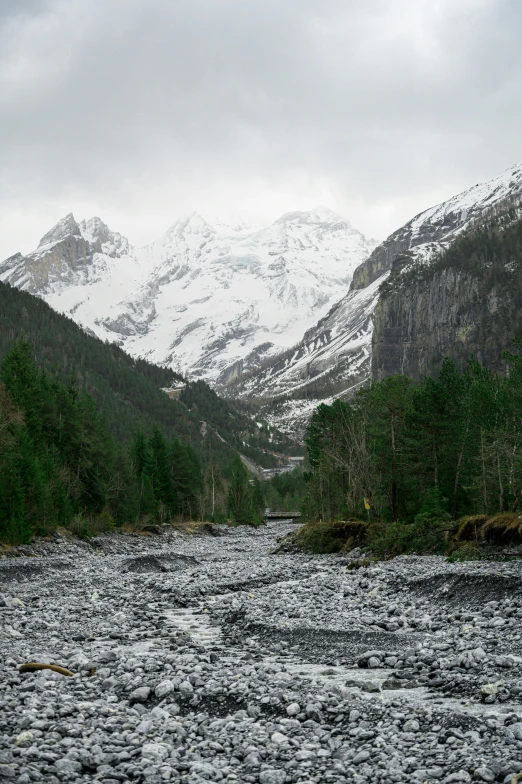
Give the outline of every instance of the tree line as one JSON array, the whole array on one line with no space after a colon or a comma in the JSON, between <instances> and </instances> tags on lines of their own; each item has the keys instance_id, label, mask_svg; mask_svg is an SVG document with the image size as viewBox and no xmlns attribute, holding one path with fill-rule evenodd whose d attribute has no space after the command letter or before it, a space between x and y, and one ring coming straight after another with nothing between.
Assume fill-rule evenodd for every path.
<instances>
[{"instance_id":1,"label":"tree line","mask_svg":"<svg viewBox=\"0 0 522 784\"><path fill-rule=\"evenodd\" d=\"M473 358L462 374L451 359L444 359L438 378L426 378L416 385L405 375L391 376L360 391L351 402L336 401L331 405L320 405L313 415L306 436L310 467L304 504L308 519L334 520L349 517L393 523L400 521L411 523L429 508L431 514L456 519L467 514L506 512L520 512L522 504L522 353L522 339L516 339L514 352L505 352L506 374L492 372Z\"/></svg>"},{"instance_id":2,"label":"tree line","mask_svg":"<svg viewBox=\"0 0 522 784\"><path fill-rule=\"evenodd\" d=\"M103 415L91 397L80 389L73 375L66 384L37 367L30 344L20 339L5 356L0 369L0 540L15 543L28 541L34 534L45 534L59 526L68 526L80 534L117 526L164 522L180 519L231 519L240 523L258 523L264 504L261 487L251 481L238 455L222 470L212 456L204 471L192 447L166 435L156 424L147 431L138 426L131 443L116 441Z\"/></svg>"}]
</instances>

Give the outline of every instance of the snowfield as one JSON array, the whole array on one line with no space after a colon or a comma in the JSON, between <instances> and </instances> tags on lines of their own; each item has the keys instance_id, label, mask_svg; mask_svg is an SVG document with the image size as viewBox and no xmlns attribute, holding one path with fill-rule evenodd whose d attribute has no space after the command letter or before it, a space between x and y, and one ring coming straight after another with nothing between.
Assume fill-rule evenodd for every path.
<instances>
[{"instance_id":1,"label":"snowfield","mask_svg":"<svg viewBox=\"0 0 522 784\"><path fill-rule=\"evenodd\" d=\"M333 304L347 291L355 268L367 257L375 245L329 209L319 208L313 211L288 213L270 225L258 227L237 219L228 222L218 218L213 225L196 212L180 219L157 241L143 248L136 249L97 218L77 224L72 215L66 216L42 240L38 249L26 257L15 255L0 265L0 278L43 297L53 308L66 314L101 338L119 343L127 352L211 383L224 382L240 368L256 367L259 362L299 342L304 332L325 315Z\"/></svg>"}]
</instances>

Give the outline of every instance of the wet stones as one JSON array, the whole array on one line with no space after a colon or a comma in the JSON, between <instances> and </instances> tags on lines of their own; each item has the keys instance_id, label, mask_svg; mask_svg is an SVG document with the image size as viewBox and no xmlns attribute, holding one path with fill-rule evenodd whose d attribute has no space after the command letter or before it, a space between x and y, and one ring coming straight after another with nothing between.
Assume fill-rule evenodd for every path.
<instances>
[{"instance_id":1,"label":"wet stones","mask_svg":"<svg viewBox=\"0 0 522 784\"><path fill-rule=\"evenodd\" d=\"M381 667L384 659L385 655L384 651L372 650L367 651L360 656L357 662L358 667L362 668L375 669Z\"/></svg>"}]
</instances>

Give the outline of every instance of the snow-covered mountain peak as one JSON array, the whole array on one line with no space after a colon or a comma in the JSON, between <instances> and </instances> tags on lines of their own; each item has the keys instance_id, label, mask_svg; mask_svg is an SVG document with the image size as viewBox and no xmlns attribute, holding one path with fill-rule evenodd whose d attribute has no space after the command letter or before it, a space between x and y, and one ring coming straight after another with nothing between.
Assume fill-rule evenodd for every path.
<instances>
[{"instance_id":1,"label":"snow-covered mountain peak","mask_svg":"<svg viewBox=\"0 0 522 784\"><path fill-rule=\"evenodd\" d=\"M45 246L35 254L9 259L0 266L0 278L44 297L56 309L66 313L104 339L116 341L133 355L142 356L215 383L225 383L240 365L245 370L259 365L266 357L291 347L348 289L353 271L375 246L338 214L322 206L312 210L289 213L277 222L262 223L254 216L241 212L226 216L194 212L179 217L157 241L135 250L124 237L112 231L98 216L78 224L70 214L46 235L46 241L67 237L67 241ZM33 260L38 255L37 275Z\"/></svg>"},{"instance_id":2,"label":"snow-covered mountain peak","mask_svg":"<svg viewBox=\"0 0 522 784\"><path fill-rule=\"evenodd\" d=\"M322 206L318 206L308 211L293 211L284 214L274 222L275 225L280 224L300 224L312 226L334 226L341 223L345 228L351 229L350 224L339 214L328 208Z\"/></svg>"},{"instance_id":3,"label":"snow-covered mountain peak","mask_svg":"<svg viewBox=\"0 0 522 784\"><path fill-rule=\"evenodd\" d=\"M185 243L187 247L194 247L203 240L207 240L216 234L215 230L199 212L192 212L181 216L170 226L164 234L157 242L152 244L156 247L162 247L167 248L173 246L176 248L179 243Z\"/></svg>"},{"instance_id":4,"label":"snow-covered mountain peak","mask_svg":"<svg viewBox=\"0 0 522 784\"><path fill-rule=\"evenodd\" d=\"M425 224L433 225L439 225L450 218L451 229L458 225L463 229L475 215L493 207L509 197L518 194L522 194L522 164L516 164L489 181L478 183L444 202L428 209L415 216L410 223L414 238Z\"/></svg>"},{"instance_id":5,"label":"snow-covered mountain peak","mask_svg":"<svg viewBox=\"0 0 522 784\"><path fill-rule=\"evenodd\" d=\"M110 230L106 223L105 223L98 217L93 217L88 220L81 221L79 225L81 230L82 236L89 241L94 241L98 240L102 242L106 242L110 240L113 233Z\"/></svg>"},{"instance_id":6,"label":"snow-covered mountain peak","mask_svg":"<svg viewBox=\"0 0 522 784\"><path fill-rule=\"evenodd\" d=\"M210 225L220 234L224 236L228 236L252 231L260 228L264 226L266 222L258 215L243 210L225 213L209 211L205 211L205 218Z\"/></svg>"},{"instance_id":7,"label":"snow-covered mountain peak","mask_svg":"<svg viewBox=\"0 0 522 784\"><path fill-rule=\"evenodd\" d=\"M130 244L127 238L118 232L114 232L98 217L94 217L87 220L81 221L79 225L82 237L97 251L114 258L131 253L132 251Z\"/></svg>"},{"instance_id":8,"label":"snow-covered mountain peak","mask_svg":"<svg viewBox=\"0 0 522 784\"><path fill-rule=\"evenodd\" d=\"M173 234L180 235L192 234L203 235L213 228L203 215L196 211L184 214L183 214L170 226L165 235Z\"/></svg>"},{"instance_id":9,"label":"snow-covered mountain peak","mask_svg":"<svg viewBox=\"0 0 522 784\"><path fill-rule=\"evenodd\" d=\"M81 232L79 224L76 221L72 212L71 212L57 222L50 231L45 234L41 239L38 246L39 250L52 245L64 239L69 236L81 236Z\"/></svg>"}]
</instances>

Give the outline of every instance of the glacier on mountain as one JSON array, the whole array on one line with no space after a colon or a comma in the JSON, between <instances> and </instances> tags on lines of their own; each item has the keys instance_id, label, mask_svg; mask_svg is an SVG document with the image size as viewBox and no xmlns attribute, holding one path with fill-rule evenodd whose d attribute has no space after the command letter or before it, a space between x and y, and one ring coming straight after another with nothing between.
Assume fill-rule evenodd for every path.
<instances>
[{"instance_id":1,"label":"glacier on mountain","mask_svg":"<svg viewBox=\"0 0 522 784\"><path fill-rule=\"evenodd\" d=\"M36 251L25 256L18 254L0 264L0 279L43 297L53 308L68 315L100 338L116 342L130 353L214 384L224 384L299 341L305 331L326 314L331 306L348 288L354 270L376 245L337 214L321 206L315 210L290 212L268 225L261 225L238 214L228 219L216 217L212 223L196 212L178 219L160 239L142 248L134 248L123 235L112 232L98 217L78 224L71 213L61 220L42 239Z\"/></svg>"}]
</instances>

